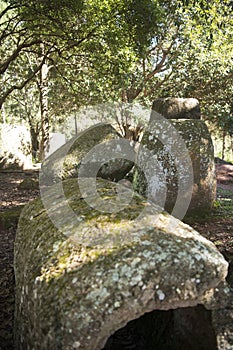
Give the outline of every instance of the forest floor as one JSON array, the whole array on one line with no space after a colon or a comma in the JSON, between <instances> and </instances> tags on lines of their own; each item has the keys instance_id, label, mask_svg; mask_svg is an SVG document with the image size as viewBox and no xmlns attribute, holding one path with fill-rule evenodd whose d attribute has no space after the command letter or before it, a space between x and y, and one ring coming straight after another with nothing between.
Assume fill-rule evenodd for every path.
<instances>
[{"instance_id":1,"label":"forest floor","mask_svg":"<svg viewBox=\"0 0 233 350\"><path fill-rule=\"evenodd\" d=\"M28 172L0 172L0 198L1 202L0 211L0 309L0 350L13 350L13 330L14 308L14 288L15 286L13 264L14 254L14 242L18 219L21 210L26 203L34 199L39 195L39 191L37 187L38 172L34 171ZM231 270L233 259L233 164L220 162L216 164L217 185L217 199L213 210L210 215L198 218L188 223L208 239L212 241L229 262L231 262Z\"/></svg>"}]
</instances>

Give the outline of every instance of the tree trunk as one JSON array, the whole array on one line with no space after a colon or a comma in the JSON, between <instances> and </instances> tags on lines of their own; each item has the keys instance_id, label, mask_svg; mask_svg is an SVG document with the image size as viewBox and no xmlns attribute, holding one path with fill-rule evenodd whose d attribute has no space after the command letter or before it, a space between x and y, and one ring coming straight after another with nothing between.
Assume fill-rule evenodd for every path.
<instances>
[{"instance_id":1,"label":"tree trunk","mask_svg":"<svg viewBox=\"0 0 233 350\"><path fill-rule=\"evenodd\" d=\"M3 103L0 109L1 111L1 115L0 122L5 124L6 122L6 112L4 106L4 105Z\"/></svg>"},{"instance_id":2,"label":"tree trunk","mask_svg":"<svg viewBox=\"0 0 233 350\"><path fill-rule=\"evenodd\" d=\"M225 158L226 141L226 130L225 126L223 130L222 145L222 160L226 159Z\"/></svg>"},{"instance_id":3,"label":"tree trunk","mask_svg":"<svg viewBox=\"0 0 233 350\"><path fill-rule=\"evenodd\" d=\"M40 129L38 124L37 122L36 126L32 125L31 121L29 121L30 129L31 140L32 148L32 153L33 159L37 161L38 159L38 152L40 147L39 140Z\"/></svg>"},{"instance_id":4,"label":"tree trunk","mask_svg":"<svg viewBox=\"0 0 233 350\"><path fill-rule=\"evenodd\" d=\"M233 159L233 138L231 135L231 159Z\"/></svg>"},{"instance_id":5,"label":"tree trunk","mask_svg":"<svg viewBox=\"0 0 233 350\"><path fill-rule=\"evenodd\" d=\"M40 89L40 98L41 120L41 130L40 151L40 155L41 161L43 161L45 157L45 152L49 147L49 126L48 105L48 78L49 68L46 62L42 65L40 72L39 91Z\"/></svg>"}]
</instances>

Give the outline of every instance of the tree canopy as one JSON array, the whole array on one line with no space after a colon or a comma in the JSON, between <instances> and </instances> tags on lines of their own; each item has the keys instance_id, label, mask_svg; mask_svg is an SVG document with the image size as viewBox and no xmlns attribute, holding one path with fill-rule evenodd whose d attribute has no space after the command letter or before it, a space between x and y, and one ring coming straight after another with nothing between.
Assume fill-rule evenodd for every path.
<instances>
[{"instance_id":1,"label":"tree canopy","mask_svg":"<svg viewBox=\"0 0 233 350\"><path fill-rule=\"evenodd\" d=\"M46 0L39 1L31 0L0 0L0 77L1 81L0 104L3 113L9 114L13 110L30 123L32 128L43 134L44 142L52 119L58 121L83 106L105 102L130 102L137 101L149 107L154 98L170 96L195 97L199 99L203 107L204 116L220 128L224 125L230 132L232 109L232 62L233 52L232 33L232 1L228 0L201 1L171 0L101 0L65 0L61 2ZM25 110L30 104L34 105L30 110L32 119Z\"/></svg>"},{"instance_id":2,"label":"tree canopy","mask_svg":"<svg viewBox=\"0 0 233 350\"><path fill-rule=\"evenodd\" d=\"M194 1L189 3L190 8L186 8L187 16L187 22L184 34L184 39L187 43L185 48L179 58L178 64L173 66L172 79L171 78L159 93L164 96L172 94L181 97L194 97L200 100L205 119L210 121L212 124L221 128L226 120L229 132L232 133L233 123L233 111L232 107L233 89L233 20L232 11L233 3L229 1L224 1L204 2L198 2L195 13L193 10Z\"/></svg>"}]
</instances>

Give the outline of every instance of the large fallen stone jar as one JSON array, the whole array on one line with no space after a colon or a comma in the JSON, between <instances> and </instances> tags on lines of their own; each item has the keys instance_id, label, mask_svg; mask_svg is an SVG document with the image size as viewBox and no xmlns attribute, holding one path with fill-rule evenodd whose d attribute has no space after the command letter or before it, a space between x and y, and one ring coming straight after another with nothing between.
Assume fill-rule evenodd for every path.
<instances>
[{"instance_id":1,"label":"large fallen stone jar","mask_svg":"<svg viewBox=\"0 0 233 350\"><path fill-rule=\"evenodd\" d=\"M63 182L64 195L59 194L55 185L44 195L50 202L50 208L46 210L40 198L26 205L21 215L16 237L15 248L16 305L15 320L15 337L16 349L44 350L53 349L66 349L99 350L103 348L111 334L131 321L153 310L168 310L209 304L208 298L225 279L228 267L227 263L212 243L188 226L163 211L159 206L149 203L141 196L134 194L129 204L124 207L123 203L120 211L114 207L117 195L126 193L125 197L132 195L129 189L119 188L119 184L101 180L97 180L97 190L99 197L94 194L80 193L75 178ZM101 200L109 210L101 210ZM66 215L69 211L73 213L70 217ZM57 214L61 221L55 220ZM86 203L92 201L91 207Z\"/></svg>"},{"instance_id":2,"label":"large fallen stone jar","mask_svg":"<svg viewBox=\"0 0 233 350\"><path fill-rule=\"evenodd\" d=\"M99 123L79 133L62 146L48 157L42 164L41 182L46 185L60 182L62 180L70 178L83 176L84 173L86 177L95 177L95 175L105 179L117 181L121 180L133 167L135 158L135 153L128 140L124 139L110 124L104 123Z\"/></svg>"}]
</instances>

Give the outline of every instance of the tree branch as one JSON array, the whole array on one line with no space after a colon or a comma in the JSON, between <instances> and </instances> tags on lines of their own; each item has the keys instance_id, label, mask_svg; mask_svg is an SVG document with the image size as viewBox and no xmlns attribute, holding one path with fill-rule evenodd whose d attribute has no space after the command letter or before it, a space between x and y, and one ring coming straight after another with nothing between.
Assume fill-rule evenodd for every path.
<instances>
[{"instance_id":1,"label":"tree branch","mask_svg":"<svg viewBox=\"0 0 233 350\"><path fill-rule=\"evenodd\" d=\"M9 11L17 8L19 6L13 5L8 5L0 14L0 19Z\"/></svg>"},{"instance_id":2,"label":"tree branch","mask_svg":"<svg viewBox=\"0 0 233 350\"><path fill-rule=\"evenodd\" d=\"M34 45L42 43L42 40L37 39L37 40L32 41L28 43L23 43L17 47L15 51L13 53L5 62L1 64L0 69L0 74L3 74L8 68L11 62L15 60L19 55L21 51L25 48L30 47Z\"/></svg>"},{"instance_id":3,"label":"tree branch","mask_svg":"<svg viewBox=\"0 0 233 350\"><path fill-rule=\"evenodd\" d=\"M46 58L48 54L48 52L43 58L40 63L22 83L18 85L14 85L9 88L3 95L0 99L0 110L2 106L7 97L15 90L20 90L24 88L35 76L41 69L43 65L45 62ZM50 48L49 52L51 50Z\"/></svg>"},{"instance_id":4,"label":"tree branch","mask_svg":"<svg viewBox=\"0 0 233 350\"><path fill-rule=\"evenodd\" d=\"M163 80L157 82L153 88L149 90L150 91L146 93L145 97L147 97L147 96L152 94L153 92L159 88L170 78L173 73L172 71L163 78L165 79L161 79Z\"/></svg>"},{"instance_id":5,"label":"tree branch","mask_svg":"<svg viewBox=\"0 0 233 350\"><path fill-rule=\"evenodd\" d=\"M170 52L173 45L173 43L172 41L170 45L168 48L164 49L161 48L162 52L162 57L153 70L144 77L143 81L139 87L132 93L132 90L127 93L128 99L130 101L136 99L142 92L145 87L145 84L155 76L155 75L164 71L166 71L166 64L165 64L167 57ZM146 96L148 96L148 93L146 93Z\"/></svg>"}]
</instances>

